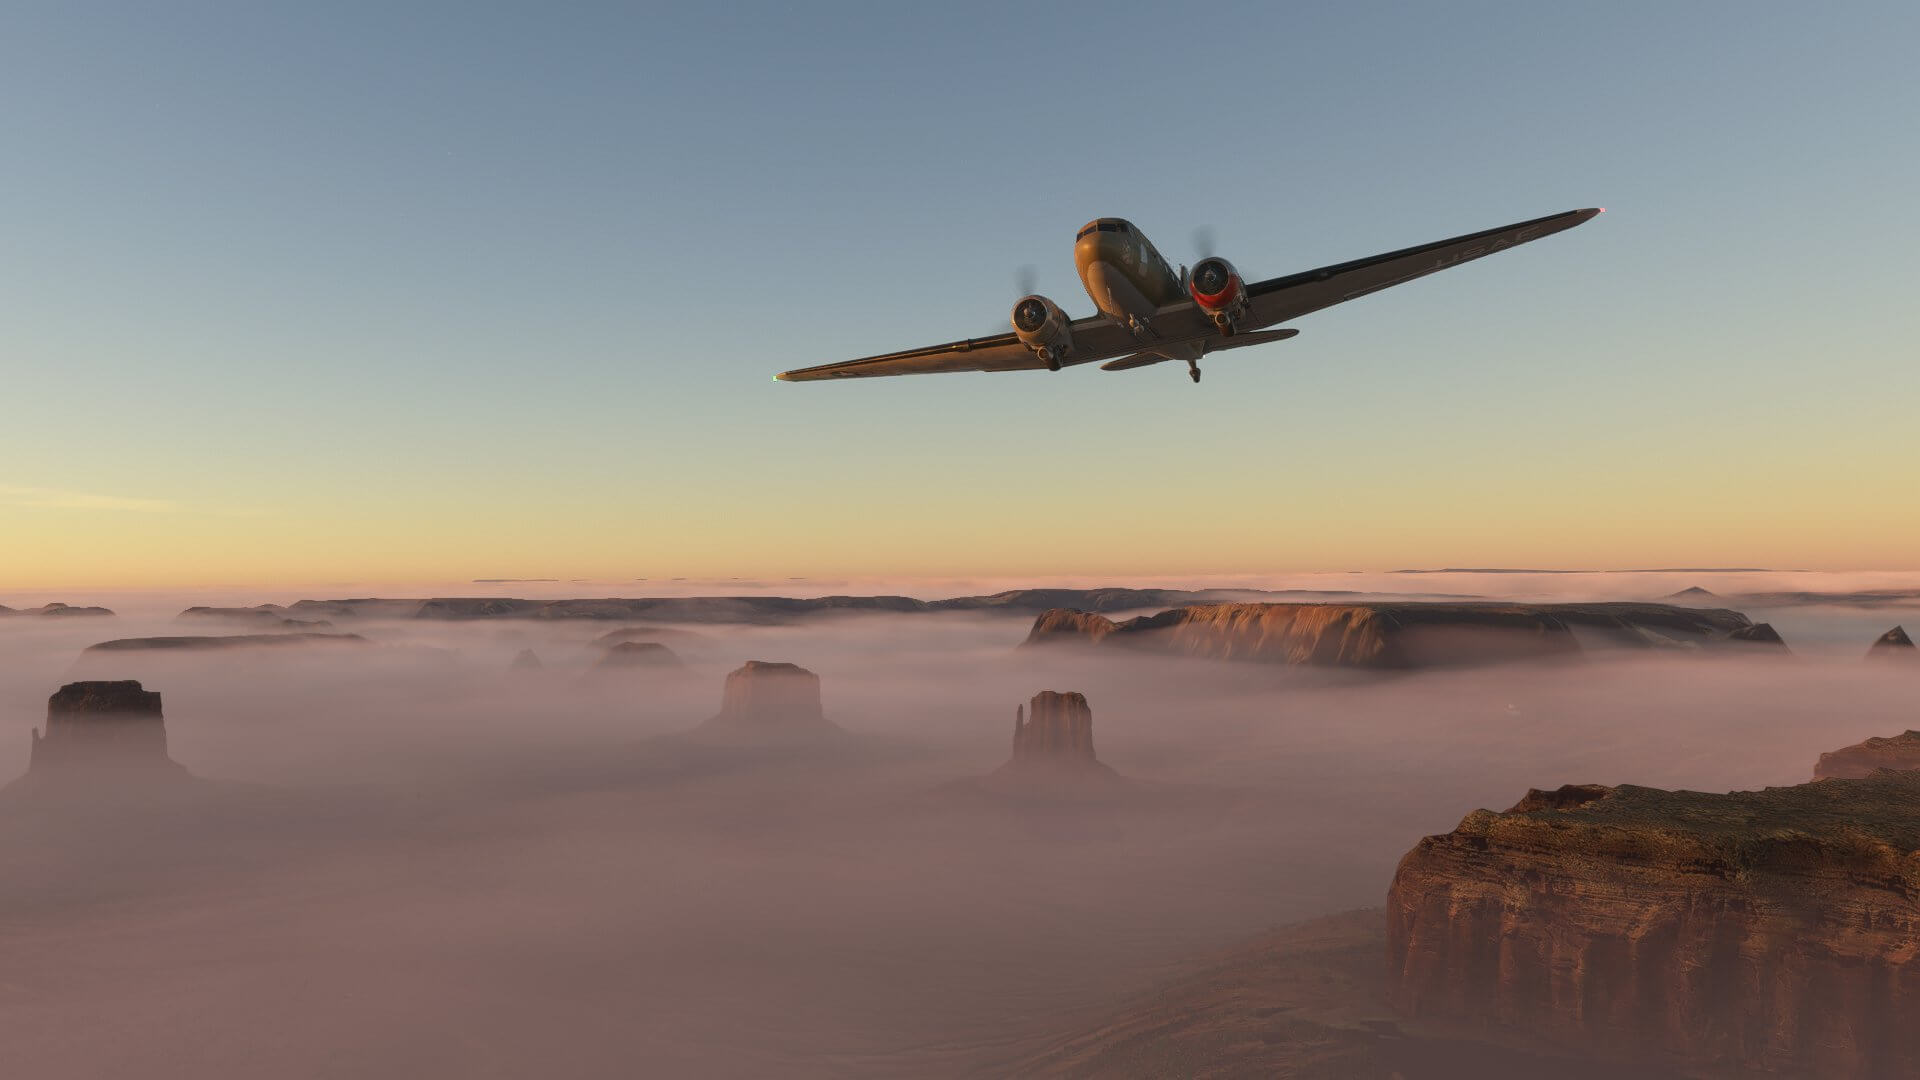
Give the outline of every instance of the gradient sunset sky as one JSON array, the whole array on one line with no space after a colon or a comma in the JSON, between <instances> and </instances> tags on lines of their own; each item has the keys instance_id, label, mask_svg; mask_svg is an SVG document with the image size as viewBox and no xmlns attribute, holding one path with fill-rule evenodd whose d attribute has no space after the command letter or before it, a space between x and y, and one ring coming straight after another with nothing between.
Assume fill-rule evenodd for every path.
<instances>
[{"instance_id":1,"label":"gradient sunset sky","mask_svg":"<svg viewBox=\"0 0 1920 1080\"><path fill-rule=\"evenodd\" d=\"M53 586L699 576L1173 576L1433 566L1919 567L1920 85L1913 68L1920 12L1914 4L1495 4L707 5L27 2L0 13L0 291L0 599ZM1277 275L1586 205L1610 212L1569 233L1301 320L1296 341L1212 358L1199 388L1176 366L781 385L774 371L1003 330L1022 264L1073 315L1091 312L1070 261L1074 228L1100 214L1130 217L1177 259L1200 224L1250 277Z\"/></svg>"}]
</instances>

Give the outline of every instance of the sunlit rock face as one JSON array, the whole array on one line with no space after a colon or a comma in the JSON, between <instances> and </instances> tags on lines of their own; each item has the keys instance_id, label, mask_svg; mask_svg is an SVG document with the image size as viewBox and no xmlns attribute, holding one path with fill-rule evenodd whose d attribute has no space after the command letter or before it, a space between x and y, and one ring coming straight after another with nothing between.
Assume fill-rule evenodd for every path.
<instances>
[{"instance_id":1,"label":"sunlit rock face","mask_svg":"<svg viewBox=\"0 0 1920 1080\"><path fill-rule=\"evenodd\" d=\"M1661 1062L1710 1076L1755 1074L1854 1078L1920 1076L1920 901L1920 772L1879 772L1868 778L1726 794L1585 786L1533 793L1507 812L1474 811L1450 834L1425 838L1401 861L1388 896L1389 997L1398 1010L1413 1018L1467 1022L1474 1030L1527 1032L1548 1038L1572 1053L1627 1060L1623 1068Z\"/></svg>"},{"instance_id":2,"label":"sunlit rock face","mask_svg":"<svg viewBox=\"0 0 1920 1080\"><path fill-rule=\"evenodd\" d=\"M749 661L726 677L720 713L701 724L695 733L730 741L763 742L799 741L844 735L843 730L824 716L819 676L790 662Z\"/></svg>"},{"instance_id":3,"label":"sunlit rock face","mask_svg":"<svg viewBox=\"0 0 1920 1080\"><path fill-rule=\"evenodd\" d=\"M76 779L101 774L185 777L186 771L168 757L160 693L143 689L139 681L81 681L64 686L49 698L45 735L34 730L29 769L29 776Z\"/></svg>"},{"instance_id":4,"label":"sunlit rock face","mask_svg":"<svg viewBox=\"0 0 1920 1080\"><path fill-rule=\"evenodd\" d=\"M1024 644L1033 645L1062 643L1091 645L1098 643L1114 630L1116 623L1102 615L1070 609L1054 609L1045 612L1037 617Z\"/></svg>"},{"instance_id":5,"label":"sunlit rock face","mask_svg":"<svg viewBox=\"0 0 1920 1080\"><path fill-rule=\"evenodd\" d=\"M1869 661L1908 664L1920 664L1920 652L1903 627L1897 625L1874 641L1866 654Z\"/></svg>"},{"instance_id":6,"label":"sunlit rock face","mask_svg":"<svg viewBox=\"0 0 1920 1080\"><path fill-rule=\"evenodd\" d=\"M1328 603L1228 603L1185 606L1116 623L1098 615L1068 610L1048 611L1037 619L1026 642L1029 647L1073 642L1175 655L1274 664L1365 669L1411 669L1579 659L1590 649L1713 652L1730 649L1747 653L1756 643L1785 651L1778 635L1735 611L1663 604L1618 602L1541 604L1486 602L1369 601Z\"/></svg>"},{"instance_id":7,"label":"sunlit rock face","mask_svg":"<svg viewBox=\"0 0 1920 1080\"><path fill-rule=\"evenodd\" d=\"M1086 698L1078 692L1043 691L1035 695L1024 710L1017 707L1011 759L993 774L998 779L1044 784L1054 781L1105 780L1118 779L1112 769L1096 760L1092 734L1092 713Z\"/></svg>"},{"instance_id":8,"label":"sunlit rock face","mask_svg":"<svg viewBox=\"0 0 1920 1080\"><path fill-rule=\"evenodd\" d=\"M1874 737L1841 749L1821 754L1814 772L1814 779L1856 779L1869 777L1878 769L1901 771L1920 770L1920 732L1909 730L1894 737Z\"/></svg>"}]
</instances>

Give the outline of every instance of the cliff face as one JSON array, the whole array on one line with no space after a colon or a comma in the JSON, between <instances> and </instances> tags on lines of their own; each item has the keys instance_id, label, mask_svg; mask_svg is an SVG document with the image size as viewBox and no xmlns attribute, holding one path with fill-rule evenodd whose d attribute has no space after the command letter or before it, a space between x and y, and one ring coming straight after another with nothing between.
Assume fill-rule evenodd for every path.
<instances>
[{"instance_id":1,"label":"cliff face","mask_svg":"<svg viewBox=\"0 0 1920 1080\"><path fill-rule=\"evenodd\" d=\"M1871 776L1878 768L1899 771L1920 770L1920 732L1910 730L1893 737L1874 737L1842 749L1821 754L1814 772L1814 779L1857 779Z\"/></svg>"},{"instance_id":2,"label":"cliff face","mask_svg":"<svg viewBox=\"0 0 1920 1080\"><path fill-rule=\"evenodd\" d=\"M1116 624L1101 617L1068 611L1045 612L1036 622L1026 644L1035 645L1071 641L1137 648L1161 653L1282 664L1384 669L1469 665L1524 660L1579 657L1584 635L1600 647L1700 649L1745 648L1756 642L1778 644L1778 636L1757 629L1739 612L1639 603L1552 604L1367 602L1359 603L1236 603L1182 607Z\"/></svg>"},{"instance_id":3,"label":"cliff face","mask_svg":"<svg viewBox=\"0 0 1920 1080\"><path fill-rule=\"evenodd\" d=\"M721 711L698 727L697 733L733 741L766 742L799 741L845 734L842 730L823 715L819 678L815 673L791 663L750 661L729 674L724 685Z\"/></svg>"},{"instance_id":4,"label":"cliff face","mask_svg":"<svg viewBox=\"0 0 1920 1080\"><path fill-rule=\"evenodd\" d=\"M1896 625L1873 642L1866 655L1870 661L1883 662L1895 662L1907 664L1920 663L1920 652L1902 626Z\"/></svg>"},{"instance_id":5,"label":"cliff face","mask_svg":"<svg viewBox=\"0 0 1920 1080\"><path fill-rule=\"evenodd\" d=\"M168 757L160 693L144 690L138 681L82 681L65 685L49 698L45 736L34 730L28 775L70 777L98 772L139 773L185 776L184 770Z\"/></svg>"},{"instance_id":6,"label":"cliff face","mask_svg":"<svg viewBox=\"0 0 1920 1080\"><path fill-rule=\"evenodd\" d=\"M1046 611L1037 617L1024 644L1031 645L1060 643L1097 644L1115 629L1116 623L1102 615L1064 608Z\"/></svg>"},{"instance_id":7,"label":"cliff face","mask_svg":"<svg viewBox=\"0 0 1920 1080\"><path fill-rule=\"evenodd\" d=\"M1017 708L1011 758L993 774L996 779L1048 784L1089 780L1104 781L1118 779L1112 769L1096 760L1093 743L1091 709L1085 697L1077 692L1042 691L1034 696L1026 708Z\"/></svg>"},{"instance_id":8,"label":"cliff face","mask_svg":"<svg viewBox=\"0 0 1920 1080\"><path fill-rule=\"evenodd\" d=\"M1920 1076L1920 950L1920 773L1880 773L1868 779L1723 794L1589 787L1534 794L1506 813L1475 811L1450 834L1425 838L1402 860L1388 896L1389 997L1402 1014L1536 1033L1578 1053L1673 1062L1719 1074L1740 1070L1841 1078Z\"/></svg>"}]
</instances>

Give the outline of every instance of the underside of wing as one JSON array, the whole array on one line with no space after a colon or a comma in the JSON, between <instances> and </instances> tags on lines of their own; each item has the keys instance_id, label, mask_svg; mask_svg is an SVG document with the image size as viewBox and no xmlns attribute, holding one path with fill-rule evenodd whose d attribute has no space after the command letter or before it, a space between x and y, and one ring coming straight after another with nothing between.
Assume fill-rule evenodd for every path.
<instances>
[{"instance_id":1,"label":"underside of wing","mask_svg":"<svg viewBox=\"0 0 1920 1080\"><path fill-rule=\"evenodd\" d=\"M1577 226L1602 212L1598 209L1580 209L1252 284L1247 287L1252 323L1259 327L1289 320Z\"/></svg>"},{"instance_id":2,"label":"underside of wing","mask_svg":"<svg viewBox=\"0 0 1920 1080\"><path fill-rule=\"evenodd\" d=\"M792 370L774 376L779 381L812 381L850 378L957 372L990 372L1043 369L1046 365L1011 332L987 338L962 340L941 345ZM1140 344L1132 335L1103 317L1095 316L1076 320L1070 324L1072 348L1061 364L1067 366L1096 362L1136 350Z\"/></svg>"}]
</instances>

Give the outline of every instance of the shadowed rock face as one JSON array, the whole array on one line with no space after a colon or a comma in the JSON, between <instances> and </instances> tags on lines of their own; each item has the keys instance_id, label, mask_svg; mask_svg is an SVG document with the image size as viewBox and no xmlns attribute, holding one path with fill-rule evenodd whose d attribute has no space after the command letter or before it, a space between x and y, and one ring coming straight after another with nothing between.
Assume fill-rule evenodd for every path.
<instances>
[{"instance_id":1,"label":"shadowed rock face","mask_svg":"<svg viewBox=\"0 0 1920 1080\"><path fill-rule=\"evenodd\" d=\"M1731 643L1739 643L1764 646L1772 646L1783 652L1788 651L1786 644L1775 628L1769 623L1760 623L1738 628L1724 635L1724 640Z\"/></svg>"},{"instance_id":2,"label":"shadowed rock face","mask_svg":"<svg viewBox=\"0 0 1920 1080\"><path fill-rule=\"evenodd\" d=\"M1874 737L1857 744L1822 754L1818 760L1814 774L1814 779L1857 779L1871 776L1876 770L1885 769L1899 771L1920 770L1920 732L1910 730L1893 737Z\"/></svg>"},{"instance_id":3,"label":"shadowed rock face","mask_svg":"<svg viewBox=\"0 0 1920 1080\"><path fill-rule=\"evenodd\" d=\"M1716 1073L1750 1070L1796 1076L1884 1077L1920 1075L1920 959L1913 946L1920 928L1920 773L1878 773L1867 779L1723 794L1587 786L1533 794L1507 813L1473 812L1450 834L1425 838L1402 860L1388 896L1389 997L1402 1014L1546 1036L1570 1051L1663 1060Z\"/></svg>"},{"instance_id":4,"label":"shadowed rock face","mask_svg":"<svg viewBox=\"0 0 1920 1080\"><path fill-rule=\"evenodd\" d=\"M823 715L819 678L815 673L791 663L750 660L726 677L721 711L696 729L697 733L733 741L760 742L800 741L841 735L845 732Z\"/></svg>"},{"instance_id":5,"label":"shadowed rock face","mask_svg":"<svg viewBox=\"0 0 1920 1080\"><path fill-rule=\"evenodd\" d=\"M65 685L49 698L45 736L34 730L28 775L72 777L93 772L147 773L185 777L185 770L168 757L160 693L144 690L138 681L83 681Z\"/></svg>"},{"instance_id":6,"label":"shadowed rock face","mask_svg":"<svg viewBox=\"0 0 1920 1080\"><path fill-rule=\"evenodd\" d=\"M1011 759L992 774L992 779L1046 786L1061 782L1110 781L1119 779L1112 769L1096 760L1092 735L1092 712L1085 697L1077 692L1041 691L1029 701L1030 712L1017 707Z\"/></svg>"},{"instance_id":7,"label":"shadowed rock face","mask_svg":"<svg viewBox=\"0 0 1920 1080\"><path fill-rule=\"evenodd\" d=\"M1027 645L1074 641L1180 655L1281 664L1376 669L1405 669L1581 657L1584 650L1576 629L1602 647L1696 649L1727 647L1732 635L1752 626L1745 616L1733 611L1637 603L1549 604L1368 602L1312 604L1233 603L1183 607L1118 623L1082 612L1045 612L1036 622Z\"/></svg>"},{"instance_id":8,"label":"shadowed rock face","mask_svg":"<svg viewBox=\"0 0 1920 1080\"><path fill-rule=\"evenodd\" d=\"M536 653L531 649L523 649L513 658L509 666L510 670L540 670L544 668L544 664Z\"/></svg>"},{"instance_id":9,"label":"shadowed rock face","mask_svg":"<svg viewBox=\"0 0 1920 1080\"><path fill-rule=\"evenodd\" d=\"M668 669L681 669L683 665L679 658L665 645L654 642L637 642L627 641L612 645L594 666L595 670Z\"/></svg>"},{"instance_id":10,"label":"shadowed rock face","mask_svg":"<svg viewBox=\"0 0 1920 1080\"><path fill-rule=\"evenodd\" d=\"M1909 664L1920 663L1920 650L1916 650L1914 643L1902 626L1896 625L1873 642L1866 655L1870 661L1887 661Z\"/></svg>"}]
</instances>

